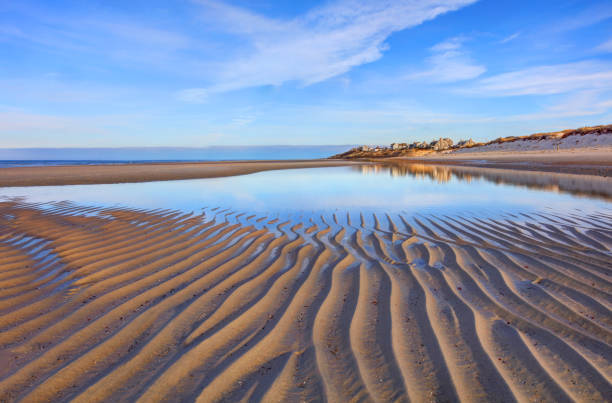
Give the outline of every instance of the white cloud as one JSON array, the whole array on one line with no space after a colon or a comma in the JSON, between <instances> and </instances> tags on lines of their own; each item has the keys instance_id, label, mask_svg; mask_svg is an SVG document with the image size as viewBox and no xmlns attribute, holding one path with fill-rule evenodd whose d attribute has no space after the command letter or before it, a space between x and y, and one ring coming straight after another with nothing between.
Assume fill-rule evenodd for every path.
<instances>
[{"instance_id":1,"label":"white cloud","mask_svg":"<svg viewBox=\"0 0 612 403\"><path fill-rule=\"evenodd\" d=\"M391 127L396 134L397 128L420 127L430 127L439 128L447 125L467 127L472 124L482 127L495 123L503 123L537 121L601 115L612 111L612 93L596 91L578 91L555 98L551 103L543 105L535 111L527 113L514 113L492 114L485 112L468 112L446 111L439 108L416 104L398 103L377 103L365 108L341 108L328 105L322 106L309 106L303 116L316 117L316 121L342 123L348 125L355 125L359 128L375 127L379 130ZM295 113L285 113L289 116L295 116Z\"/></svg>"},{"instance_id":2,"label":"white cloud","mask_svg":"<svg viewBox=\"0 0 612 403\"><path fill-rule=\"evenodd\" d=\"M50 72L36 77L24 78L0 79L0 92L5 100L10 99L12 103L33 102L48 102L56 104L63 103L76 103L80 105L97 103L107 105L110 101L116 106L123 106L133 93L134 88L116 86L91 82L67 81L64 75L54 72Z\"/></svg>"},{"instance_id":3,"label":"white cloud","mask_svg":"<svg viewBox=\"0 0 612 403\"><path fill-rule=\"evenodd\" d=\"M408 75L407 78L412 80L425 79L432 82L445 83L466 80L475 78L483 74L487 69L482 65L476 64L462 48L463 42L467 39L463 37L456 37L437 44L430 49L434 53L427 59L427 63L431 66L428 70Z\"/></svg>"},{"instance_id":4,"label":"white cloud","mask_svg":"<svg viewBox=\"0 0 612 403\"><path fill-rule=\"evenodd\" d=\"M74 7L76 10L60 10L59 8L31 6L23 4L16 4L12 7L14 18L8 18L0 28L0 41L11 41L23 46L29 46L37 51L44 49L70 56L80 53L86 54L90 57L110 58L118 61L156 66L170 60L182 50L192 48L197 44L189 37L164 26L158 22L146 22L115 13L111 14L101 10L93 14L85 8ZM22 20L29 21L27 25L19 26Z\"/></svg>"},{"instance_id":5,"label":"white cloud","mask_svg":"<svg viewBox=\"0 0 612 403\"><path fill-rule=\"evenodd\" d=\"M596 47L595 49L597 52L608 53L612 53L612 38L610 39Z\"/></svg>"},{"instance_id":6,"label":"white cloud","mask_svg":"<svg viewBox=\"0 0 612 403\"><path fill-rule=\"evenodd\" d=\"M84 118L35 113L15 108L4 108L0 107L0 134L10 136L19 133L30 133L30 132L62 134L71 133L103 134L108 132ZM19 136L14 136L11 141L20 142ZM6 143L11 144L8 140Z\"/></svg>"},{"instance_id":7,"label":"white cloud","mask_svg":"<svg viewBox=\"0 0 612 403\"><path fill-rule=\"evenodd\" d=\"M244 9L219 2L206 0L199 2L203 7L207 21L215 28L222 28L227 32L247 39L250 44L247 56L231 59L217 69L218 73L214 84L207 87L184 90L178 95L192 102L205 97L207 93L228 91L247 87L267 85L280 85L289 81L294 81L307 85L319 82L344 73L357 66L378 60L387 48L385 41L392 33L421 24L444 13L456 10L477 0L455 0L399 1L389 0L373 2L364 0L340 0L312 10L304 15L289 20L273 19L262 16Z\"/></svg>"},{"instance_id":8,"label":"white cloud","mask_svg":"<svg viewBox=\"0 0 612 403\"><path fill-rule=\"evenodd\" d=\"M497 43L504 44L510 42L517 38L521 35L521 32L517 32L515 33L510 35L504 38Z\"/></svg>"},{"instance_id":9,"label":"white cloud","mask_svg":"<svg viewBox=\"0 0 612 403\"><path fill-rule=\"evenodd\" d=\"M581 12L559 21L550 28L554 31L563 32L579 29L597 24L612 18L612 7L609 2L605 3L596 4L587 8Z\"/></svg>"},{"instance_id":10,"label":"white cloud","mask_svg":"<svg viewBox=\"0 0 612 403\"><path fill-rule=\"evenodd\" d=\"M189 89L186 89L176 92L176 98L181 101L189 103L203 103L207 99L209 91L204 88L193 88Z\"/></svg>"},{"instance_id":11,"label":"white cloud","mask_svg":"<svg viewBox=\"0 0 612 403\"><path fill-rule=\"evenodd\" d=\"M574 117L579 117L599 115L605 114L612 110L612 97L608 94L603 94L598 91L590 90L585 91L579 91L566 95L564 99L548 106L539 111L531 113L510 115L504 118L509 121L531 121L551 119L564 119Z\"/></svg>"},{"instance_id":12,"label":"white cloud","mask_svg":"<svg viewBox=\"0 0 612 403\"><path fill-rule=\"evenodd\" d=\"M544 95L564 93L581 90L600 90L612 88L612 63L589 61L555 65L538 66L501 74L482 79L475 85L466 91L477 95L492 96Z\"/></svg>"}]
</instances>

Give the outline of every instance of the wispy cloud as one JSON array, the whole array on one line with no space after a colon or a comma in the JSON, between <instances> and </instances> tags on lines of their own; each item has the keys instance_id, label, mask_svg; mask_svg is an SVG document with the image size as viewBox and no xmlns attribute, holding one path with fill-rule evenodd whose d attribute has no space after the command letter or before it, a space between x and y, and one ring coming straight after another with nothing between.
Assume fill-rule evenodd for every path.
<instances>
[{"instance_id":1,"label":"wispy cloud","mask_svg":"<svg viewBox=\"0 0 612 403\"><path fill-rule=\"evenodd\" d=\"M588 90L586 91L581 91L572 94L562 101L554 105L550 106L547 110L560 116L581 116L602 114L612 109L612 94L602 94L602 92L594 90Z\"/></svg>"},{"instance_id":2,"label":"wispy cloud","mask_svg":"<svg viewBox=\"0 0 612 403\"><path fill-rule=\"evenodd\" d=\"M429 69L421 72L410 74L407 78L412 80L423 79L439 83L446 83L472 79L481 75L487 70L484 66L475 63L463 48L463 44L467 39L464 37L455 37L437 44L430 49L433 54L426 60L430 67Z\"/></svg>"},{"instance_id":3,"label":"wispy cloud","mask_svg":"<svg viewBox=\"0 0 612 403\"><path fill-rule=\"evenodd\" d=\"M602 94L600 91L590 90L575 92L565 96L565 98L557 102L547 106L536 112L521 114L514 114L503 117L504 121L532 121L552 119L565 119L573 117L580 117L602 115L612 111L612 96L609 94ZM502 118L497 118L496 120L502 120Z\"/></svg>"},{"instance_id":4,"label":"wispy cloud","mask_svg":"<svg viewBox=\"0 0 612 403\"><path fill-rule=\"evenodd\" d=\"M467 89L468 93L487 96L547 95L565 93L580 90L599 90L612 88L612 63L595 61L586 61L574 63L542 66L538 66L501 74L481 79L473 86Z\"/></svg>"},{"instance_id":5,"label":"wispy cloud","mask_svg":"<svg viewBox=\"0 0 612 403\"><path fill-rule=\"evenodd\" d=\"M168 59L170 55L195 45L192 38L169 27L165 27L120 14L112 14L104 12L92 13L85 8L59 13L59 9L35 6L24 3L11 5L9 9L14 17L26 19L32 23L25 28L9 20L0 27L0 41L13 42L39 50L43 49L55 53L61 53L71 56L75 54L84 54L123 61L144 63L154 67L156 62Z\"/></svg>"},{"instance_id":6,"label":"wispy cloud","mask_svg":"<svg viewBox=\"0 0 612 403\"><path fill-rule=\"evenodd\" d=\"M608 53L612 53L612 38L602 43L595 48L595 49L597 52Z\"/></svg>"},{"instance_id":7,"label":"wispy cloud","mask_svg":"<svg viewBox=\"0 0 612 403\"><path fill-rule=\"evenodd\" d=\"M63 104L78 103L81 107L85 104L106 104L111 103L116 106L123 106L130 97L134 98L132 89L128 87L105 85L93 82L82 82L66 80L61 74L52 72L33 78L26 78L0 79L0 93L4 94L4 99L17 103L29 102Z\"/></svg>"},{"instance_id":8,"label":"wispy cloud","mask_svg":"<svg viewBox=\"0 0 612 403\"><path fill-rule=\"evenodd\" d=\"M285 20L268 18L244 9L216 1L199 1L205 11L207 21L231 34L246 38L250 45L247 56L232 59L218 69L219 73L214 85L180 91L178 97L184 100L195 101L204 99L208 93L228 91L248 87L267 85L280 85L292 80L305 85L310 85L342 74L357 66L378 60L387 48L385 41L392 33L412 27L450 11L456 10L477 0L382 1L374 2L362 0L342 0L322 6L294 19Z\"/></svg>"},{"instance_id":9,"label":"wispy cloud","mask_svg":"<svg viewBox=\"0 0 612 403\"><path fill-rule=\"evenodd\" d=\"M502 39L497 43L502 44L504 44L512 41L517 38L521 35L521 32L516 32Z\"/></svg>"},{"instance_id":10,"label":"wispy cloud","mask_svg":"<svg viewBox=\"0 0 612 403\"><path fill-rule=\"evenodd\" d=\"M181 90L175 94L177 99L184 102L191 103L202 103L207 99L209 92L206 88L191 88L187 89Z\"/></svg>"},{"instance_id":11,"label":"wispy cloud","mask_svg":"<svg viewBox=\"0 0 612 403\"><path fill-rule=\"evenodd\" d=\"M601 3L588 7L578 14L559 21L551 27L551 30L561 32L579 29L597 24L612 18L612 6L608 3Z\"/></svg>"},{"instance_id":12,"label":"wispy cloud","mask_svg":"<svg viewBox=\"0 0 612 403\"><path fill-rule=\"evenodd\" d=\"M0 134L8 136L18 132L40 132L51 133L59 135L69 133L103 134L108 132L83 118L36 113L22 110L17 108L4 108L0 107ZM6 141L3 145L11 144L12 140ZM16 138L14 140L17 144L20 140Z\"/></svg>"}]
</instances>

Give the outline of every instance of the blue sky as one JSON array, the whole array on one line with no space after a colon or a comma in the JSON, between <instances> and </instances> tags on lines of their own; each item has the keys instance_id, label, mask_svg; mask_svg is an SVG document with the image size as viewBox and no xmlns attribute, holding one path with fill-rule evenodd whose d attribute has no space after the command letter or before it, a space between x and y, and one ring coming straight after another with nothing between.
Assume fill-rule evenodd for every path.
<instances>
[{"instance_id":1,"label":"blue sky","mask_svg":"<svg viewBox=\"0 0 612 403\"><path fill-rule=\"evenodd\" d=\"M0 147L90 147L246 145L279 144L385 144L394 141L427 140L438 137L486 139L612 122L612 3L608 1L560 0L553 1L483 0L360 1L356 0L309 1L246 0L242 1L193 0L167 1L34 1L0 1Z\"/></svg>"}]
</instances>

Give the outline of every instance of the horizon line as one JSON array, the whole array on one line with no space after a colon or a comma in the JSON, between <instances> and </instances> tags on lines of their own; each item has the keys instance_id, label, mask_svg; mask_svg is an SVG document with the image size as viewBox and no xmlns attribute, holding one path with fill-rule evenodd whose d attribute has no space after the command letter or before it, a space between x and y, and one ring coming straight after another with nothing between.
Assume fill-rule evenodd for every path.
<instances>
[{"instance_id":1,"label":"horizon line","mask_svg":"<svg viewBox=\"0 0 612 403\"><path fill-rule=\"evenodd\" d=\"M197 146L134 146L114 147L110 146L90 147L77 146L59 147L0 147L0 150L36 150L79 149L111 149L115 150L122 149L169 149L167 148L176 149L198 149L216 147L232 147L236 148L255 147L328 147L353 146L358 143L353 144L316 144L312 145L304 144L289 145L283 144L253 145L219 145Z\"/></svg>"}]
</instances>

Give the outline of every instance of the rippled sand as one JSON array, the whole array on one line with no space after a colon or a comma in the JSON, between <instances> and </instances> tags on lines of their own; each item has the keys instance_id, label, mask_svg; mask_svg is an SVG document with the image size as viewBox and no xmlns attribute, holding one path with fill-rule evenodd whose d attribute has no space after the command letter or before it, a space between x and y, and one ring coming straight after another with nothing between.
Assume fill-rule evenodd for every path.
<instances>
[{"instance_id":1,"label":"rippled sand","mask_svg":"<svg viewBox=\"0 0 612 403\"><path fill-rule=\"evenodd\" d=\"M279 220L212 208L200 216L170 210L159 211L0 202L0 363L0 401L117 401L238 400L295 401L345 400L382 401L603 401L612 397L612 283L612 215L609 211L591 215L507 214L492 220L470 216L401 216L340 214Z\"/></svg>"}]
</instances>

